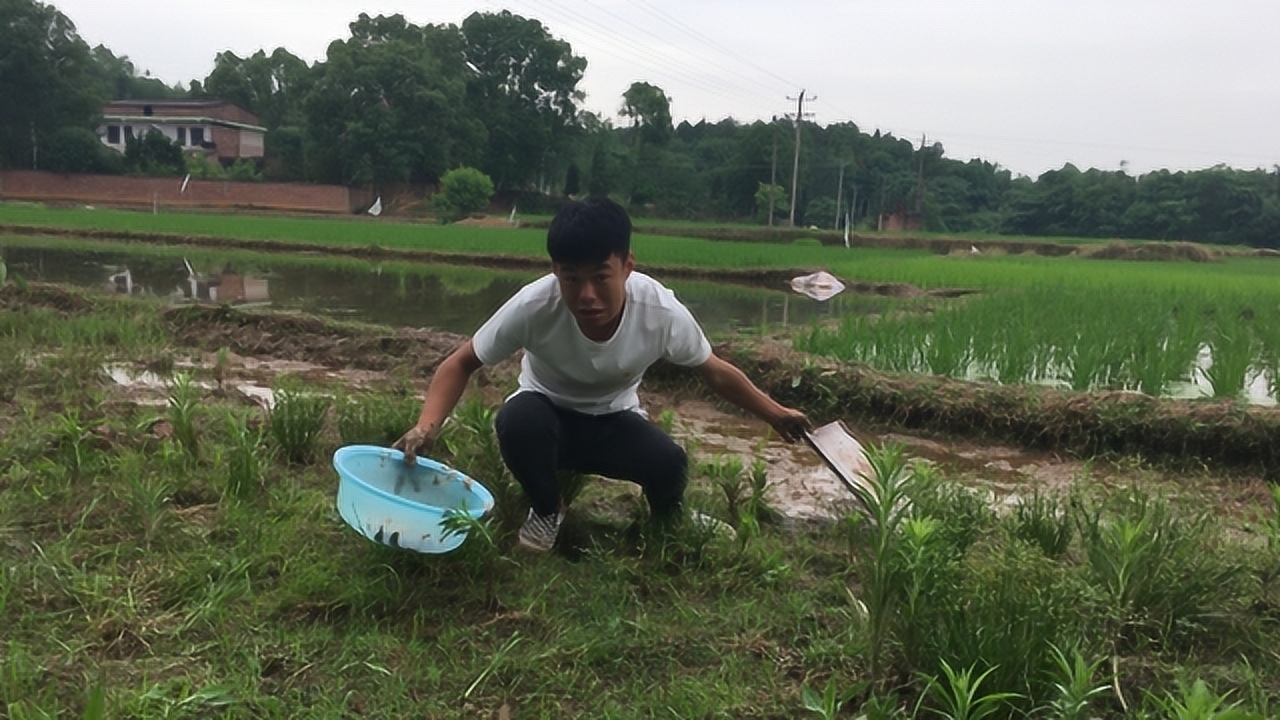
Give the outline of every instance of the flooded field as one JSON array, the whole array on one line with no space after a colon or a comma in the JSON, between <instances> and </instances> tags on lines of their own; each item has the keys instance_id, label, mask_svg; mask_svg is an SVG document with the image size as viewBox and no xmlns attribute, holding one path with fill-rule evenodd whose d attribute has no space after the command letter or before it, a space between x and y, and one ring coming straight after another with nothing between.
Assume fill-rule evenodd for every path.
<instances>
[{"instance_id":1,"label":"flooded field","mask_svg":"<svg viewBox=\"0 0 1280 720\"><path fill-rule=\"evenodd\" d=\"M539 275L535 272L494 270L480 267L368 261L274 253L224 252L179 248L144 248L105 244L64 244L56 242L5 239L0 247L10 272L32 281L60 283L133 295L170 298L177 302L196 301L256 305L395 326L426 327L460 333L471 333L521 286ZM878 312L893 302L889 298L847 294L819 302L782 287L777 288L682 280L665 280L710 332L763 332L838 319L849 313Z\"/></svg>"}]
</instances>

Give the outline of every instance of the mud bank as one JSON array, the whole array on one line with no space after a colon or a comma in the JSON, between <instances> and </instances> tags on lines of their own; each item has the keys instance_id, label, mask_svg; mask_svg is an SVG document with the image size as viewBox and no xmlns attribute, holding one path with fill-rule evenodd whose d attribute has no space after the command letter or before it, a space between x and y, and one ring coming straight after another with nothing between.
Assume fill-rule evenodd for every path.
<instances>
[{"instance_id":1,"label":"mud bank","mask_svg":"<svg viewBox=\"0 0 1280 720\"><path fill-rule=\"evenodd\" d=\"M1076 393L1035 386L1011 386L957 380L935 376L884 374L859 365L839 363L778 348L765 348L744 344L723 344L716 350L734 361L780 401L805 409L817 420L848 418L872 420L908 430L928 430L1081 457L1133 455L1190 468L1232 468L1261 471L1270 480L1280 479L1280 408L1262 408L1232 401L1191 401L1163 400L1139 393L1115 391ZM691 380L690 373L666 365L652 369L652 378L677 384Z\"/></svg>"}]
</instances>

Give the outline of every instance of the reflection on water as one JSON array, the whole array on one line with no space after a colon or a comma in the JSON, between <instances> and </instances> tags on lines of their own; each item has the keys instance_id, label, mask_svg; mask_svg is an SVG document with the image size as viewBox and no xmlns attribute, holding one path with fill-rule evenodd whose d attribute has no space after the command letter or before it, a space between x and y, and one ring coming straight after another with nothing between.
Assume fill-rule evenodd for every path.
<instances>
[{"instance_id":1,"label":"reflection on water","mask_svg":"<svg viewBox=\"0 0 1280 720\"><path fill-rule=\"evenodd\" d=\"M124 294L167 298L177 302L192 301L246 303L398 326L428 327L469 335L537 272L499 271L473 267L290 256L274 253L223 252L189 249L122 248L104 243L71 247L7 240L0 245L11 272L33 281L56 282L98 289L105 287ZM788 286L764 288L658 278L670 286L712 335L728 332L762 333L836 319L850 313L879 312L890 302L886 298L843 295L821 302L789 292Z\"/></svg>"},{"instance_id":2,"label":"reflection on water","mask_svg":"<svg viewBox=\"0 0 1280 720\"><path fill-rule=\"evenodd\" d=\"M185 282L179 283L166 294L172 300L192 300L233 303L264 303L270 300L267 278L241 275L229 269L209 275L202 274L184 262L188 272ZM106 285L108 290L127 295L157 296L156 288L150 285L135 283L133 272L128 266L107 276Z\"/></svg>"}]
</instances>

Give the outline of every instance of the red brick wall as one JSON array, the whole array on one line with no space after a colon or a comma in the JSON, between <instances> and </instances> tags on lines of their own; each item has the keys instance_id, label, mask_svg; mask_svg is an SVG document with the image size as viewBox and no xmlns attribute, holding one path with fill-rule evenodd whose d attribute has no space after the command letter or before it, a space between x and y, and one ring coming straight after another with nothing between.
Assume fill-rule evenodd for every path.
<instances>
[{"instance_id":1,"label":"red brick wall","mask_svg":"<svg viewBox=\"0 0 1280 720\"><path fill-rule=\"evenodd\" d=\"M217 148L217 153L219 158L235 159L241 157L240 138L240 130L216 126L211 126L211 140Z\"/></svg>"},{"instance_id":2,"label":"red brick wall","mask_svg":"<svg viewBox=\"0 0 1280 720\"><path fill-rule=\"evenodd\" d=\"M42 202L57 202L111 206L152 206L153 200L161 206L181 207L241 208L345 214L364 210L372 200L367 191L336 186L283 183L245 183L215 180L190 180L185 192L181 192L182 177L150 178L122 176L71 175L19 170L0 171L0 199Z\"/></svg>"}]
</instances>

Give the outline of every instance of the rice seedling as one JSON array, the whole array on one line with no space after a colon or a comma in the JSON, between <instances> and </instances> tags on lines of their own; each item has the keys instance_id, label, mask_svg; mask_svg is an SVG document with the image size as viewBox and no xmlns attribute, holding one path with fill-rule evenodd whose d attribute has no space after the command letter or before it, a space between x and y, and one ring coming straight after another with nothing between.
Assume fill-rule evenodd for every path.
<instances>
[{"instance_id":1,"label":"rice seedling","mask_svg":"<svg viewBox=\"0 0 1280 720\"><path fill-rule=\"evenodd\" d=\"M118 481L113 484L113 492L123 501L129 512L129 517L139 532L144 547L151 547L152 542L163 535L166 528L173 519L173 510L170 501L179 485L162 473L157 473L145 456L132 451L125 451L111 459L111 472Z\"/></svg>"},{"instance_id":2,"label":"rice seedling","mask_svg":"<svg viewBox=\"0 0 1280 720\"><path fill-rule=\"evenodd\" d=\"M767 492L771 485L768 473L768 465L764 457L764 445L762 441L757 447L750 466L747 470L748 493L744 510L744 516L755 522L777 521L782 514L769 503Z\"/></svg>"},{"instance_id":3,"label":"rice seedling","mask_svg":"<svg viewBox=\"0 0 1280 720\"><path fill-rule=\"evenodd\" d=\"M296 464L308 464L318 456L321 437L332 401L329 395L306 392L296 387L282 386L274 390L274 403L268 415L268 433L287 461Z\"/></svg>"},{"instance_id":4,"label":"rice seedling","mask_svg":"<svg viewBox=\"0 0 1280 720\"><path fill-rule=\"evenodd\" d=\"M971 361L972 347L967 338L957 337L958 331L949 325L938 328L929 338L924 351L926 365L931 374L952 377L963 377Z\"/></svg>"},{"instance_id":5,"label":"rice seedling","mask_svg":"<svg viewBox=\"0 0 1280 720\"><path fill-rule=\"evenodd\" d=\"M167 526L173 519L171 511L170 500L177 487L175 481L145 469L128 455L124 457L118 474L123 480L124 499L132 512L134 521L142 531L142 540L144 547L150 547L154 540L163 535Z\"/></svg>"},{"instance_id":6,"label":"rice seedling","mask_svg":"<svg viewBox=\"0 0 1280 720\"><path fill-rule=\"evenodd\" d=\"M1214 397L1235 398L1242 392L1249 369L1255 358L1255 349L1251 332L1247 326L1237 326L1230 329L1219 327L1213 340L1210 344L1210 349L1212 358L1210 366L1203 370L1205 376L1212 386Z\"/></svg>"},{"instance_id":7,"label":"rice seedling","mask_svg":"<svg viewBox=\"0 0 1280 720\"><path fill-rule=\"evenodd\" d=\"M1220 316L1218 325L1230 326L1222 352L1229 358L1216 372L1229 374L1218 383L1227 388L1242 385L1251 365L1261 367L1275 341L1245 343L1236 337L1262 337L1260 316L1245 318L1246 312L1221 314L1215 308L1232 302L1234 291L1166 290L1153 294L1116 286L1068 285L1060 282L1008 290L955 302L923 317L908 313L888 314L874 320L847 315L836 328L813 328L795 338L796 348L868 364L892 372L927 372L955 377L985 377L1007 384L1046 381L1078 391L1130 387L1158 396L1174 381L1187 379L1201 344L1224 341L1208 337L1205 317Z\"/></svg>"}]
</instances>

